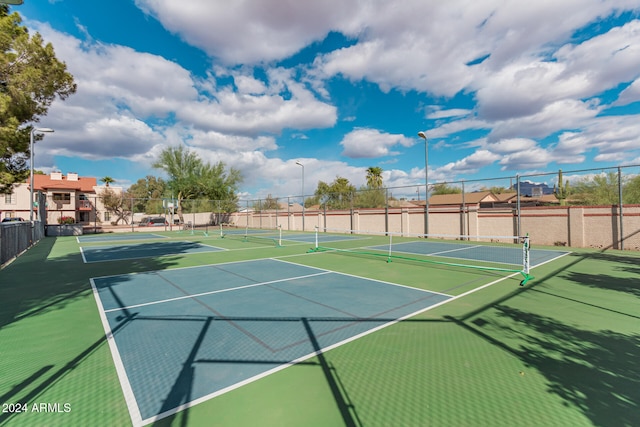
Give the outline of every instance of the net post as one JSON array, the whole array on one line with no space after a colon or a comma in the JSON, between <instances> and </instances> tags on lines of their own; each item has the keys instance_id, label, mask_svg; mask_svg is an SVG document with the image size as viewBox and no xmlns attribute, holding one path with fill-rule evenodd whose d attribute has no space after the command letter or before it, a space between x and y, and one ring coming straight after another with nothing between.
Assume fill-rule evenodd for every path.
<instances>
[{"instance_id":1,"label":"net post","mask_svg":"<svg viewBox=\"0 0 640 427\"><path fill-rule=\"evenodd\" d=\"M318 240L319 227L317 226L314 227L315 231L315 250L317 250L319 245L318 244Z\"/></svg>"},{"instance_id":2,"label":"net post","mask_svg":"<svg viewBox=\"0 0 640 427\"><path fill-rule=\"evenodd\" d=\"M282 229L281 225L279 225L277 226L278 230L278 245L279 247L282 246Z\"/></svg>"},{"instance_id":3,"label":"net post","mask_svg":"<svg viewBox=\"0 0 640 427\"><path fill-rule=\"evenodd\" d=\"M387 263L389 263L391 262L392 250L392 233L389 233L389 241L388 256Z\"/></svg>"},{"instance_id":4,"label":"net post","mask_svg":"<svg viewBox=\"0 0 640 427\"><path fill-rule=\"evenodd\" d=\"M525 278L520 282L520 286L526 285L529 280L533 279L533 276L530 275L530 238L528 233L524 236L522 245L523 257L523 264L521 273Z\"/></svg>"}]
</instances>

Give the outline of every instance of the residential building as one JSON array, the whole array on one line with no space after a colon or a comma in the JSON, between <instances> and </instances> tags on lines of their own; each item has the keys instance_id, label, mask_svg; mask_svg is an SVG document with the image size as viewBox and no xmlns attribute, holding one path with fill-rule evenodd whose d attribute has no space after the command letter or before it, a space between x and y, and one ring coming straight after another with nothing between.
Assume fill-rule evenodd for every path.
<instances>
[{"instance_id":1,"label":"residential building","mask_svg":"<svg viewBox=\"0 0 640 427\"><path fill-rule=\"evenodd\" d=\"M60 172L53 172L49 175L39 174L34 174L34 194L40 192L44 194L46 198L47 224L57 224L64 217L71 217L75 223L91 225L104 222L109 223L112 215L105 209L99 196L105 190L106 186L97 185L97 179L93 177L81 177L76 173L69 173L65 175ZM20 217L28 221L30 214L29 202L30 194L29 180L26 182L15 185L11 193L0 196L0 218L11 217ZM111 191L122 194L123 188L110 186ZM34 207L34 219L38 220L38 209Z\"/></svg>"}]
</instances>

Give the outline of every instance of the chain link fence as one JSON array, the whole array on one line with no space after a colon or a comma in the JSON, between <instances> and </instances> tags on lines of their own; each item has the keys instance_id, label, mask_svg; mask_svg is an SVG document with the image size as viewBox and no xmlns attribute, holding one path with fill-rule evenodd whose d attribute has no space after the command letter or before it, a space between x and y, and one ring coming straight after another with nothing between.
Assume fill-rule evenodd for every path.
<instances>
[{"instance_id":1,"label":"chain link fence","mask_svg":"<svg viewBox=\"0 0 640 427\"><path fill-rule=\"evenodd\" d=\"M159 226L167 230L209 229L225 225L236 227L313 231L317 229L361 233L394 233L409 236L477 236L504 235L521 236L528 233L534 237L533 242L547 245L628 249L640 249L640 164L613 168L559 171L482 179L430 183L428 202L425 185L373 188L351 191L242 200L211 200L139 199L122 197L115 203L107 203L102 196L72 200L48 199L47 204L48 222L54 224L70 220L83 224L85 233L116 229L127 231L146 231L144 217L162 217Z\"/></svg>"}]
</instances>

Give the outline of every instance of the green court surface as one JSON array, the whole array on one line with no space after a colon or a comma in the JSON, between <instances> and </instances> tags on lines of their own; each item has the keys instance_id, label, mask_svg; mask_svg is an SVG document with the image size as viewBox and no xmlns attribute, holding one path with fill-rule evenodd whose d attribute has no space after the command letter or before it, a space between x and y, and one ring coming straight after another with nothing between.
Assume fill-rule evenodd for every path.
<instances>
[{"instance_id":1,"label":"green court surface","mask_svg":"<svg viewBox=\"0 0 640 427\"><path fill-rule=\"evenodd\" d=\"M315 235L297 233L278 247L267 241L155 232L146 238L124 235L117 240L85 240L72 237L47 237L0 272L0 426L368 426L640 426L640 253L593 250L560 251L531 245L531 280L521 287L516 245L461 244L394 238L393 257L385 257L388 241L385 236L323 236L322 243L333 248L313 253ZM83 262L83 253L130 255L141 248L153 248L142 256L111 257L108 262ZM463 268L462 262L483 268ZM214 247L224 250L189 250Z\"/></svg>"}]
</instances>

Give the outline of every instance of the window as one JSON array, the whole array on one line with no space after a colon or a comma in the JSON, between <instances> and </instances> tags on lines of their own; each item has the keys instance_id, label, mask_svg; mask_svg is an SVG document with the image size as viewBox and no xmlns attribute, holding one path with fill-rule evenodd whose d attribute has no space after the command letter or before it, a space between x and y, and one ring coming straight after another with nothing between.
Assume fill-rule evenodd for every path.
<instances>
[{"instance_id":1,"label":"window","mask_svg":"<svg viewBox=\"0 0 640 427\"><path fill-rule=\"evenodd\" d=\"M106 211L108 212L104 212L104 221L110 221L110 216L111 218L110 212Z\"/></svg>"},{"instance_id":2,"label":"window","mask_svg":"<svg viewBox=\"0 0 640 427\"><path fill-rule=\"evenodd\" d=\"M62 204L70 204L71 198L71 197L70 193L53 193L52 197L54 201L58 202L62 202Z\"/></svg>"},{"instance_id":3,"label":"window","mask_svg":"<svg viewBox=\"0 0 640 427\"><path fill-rule=\"evenodd\" d=\"M16 203L16 199L14 194L12 193L8 194L5 194L5 204L14 204Z\"/></svg>"}]
</instances>

